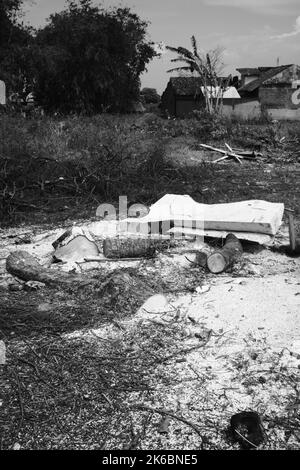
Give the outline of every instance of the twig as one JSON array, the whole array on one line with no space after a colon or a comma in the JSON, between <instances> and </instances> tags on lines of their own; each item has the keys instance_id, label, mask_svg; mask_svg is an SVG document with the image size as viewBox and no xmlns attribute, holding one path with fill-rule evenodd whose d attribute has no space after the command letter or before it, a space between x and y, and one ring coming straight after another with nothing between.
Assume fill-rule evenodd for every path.
<instances>
[{"instance_id":1,"label":"twig","mask_svg":"<svg viewBox=\"0 0 300 470\"><path fill-rule=\"evenodd\" d=\"M22 395L21 390L21 386L19 376L17 372L13 371L13 372L15 376L17 381L18 393L19 403L21 415L21 418L19 426L19 430L21 429L24 419L24 409Z\"/></svg>"},{"instance_id":2,"label":"twig","mask_svg":"<svg viewBox=\"0 0 300 470\"><path fill-rule=\"evenodd\" d=\"M250 441L244 436L236 429L234 431L243 439L248 443L254 447L257 448L259 447L257 446L253 443Z\"/></svg>"},{"instance_id":3,"label":"twig","mask_svg":"<svg viewBox=\"0 0 300 470\"><path fill-rule=\"evenodd\" d=\"M183 423L192 428L200 437L202 442L201 443L201 447L203 446L204 440L200 430L197 425L186 419L173 413L163 409L154 408L144 405L139 405L139 404L132 407L136 409L153 412L153 413L157 413L164 416L165 415L170 416L170 417Z\"/></svg>"}]
</instances>

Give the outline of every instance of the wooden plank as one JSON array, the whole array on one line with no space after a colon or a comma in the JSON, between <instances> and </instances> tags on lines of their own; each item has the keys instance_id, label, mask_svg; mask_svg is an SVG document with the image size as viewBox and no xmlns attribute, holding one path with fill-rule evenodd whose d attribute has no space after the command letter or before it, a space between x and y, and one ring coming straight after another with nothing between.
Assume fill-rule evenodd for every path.
<instances>
[{"instance_id":1,"label":"wooden plank","mask_svg":"<svg viewBox=\"0 0 300 470\"><path fill-rule=\"evenodd\" d=\"M210 230L188 229L177 228L173 228L169 230L169 234L182 234L187 236L202 237L220 238L225 239L230 232L225 231ZM260 244L261 245L268 245L273 243L274 237L269 235L252 233L248 232L231 232L232 233L237 236L240 240L244 240Z\"/></svg>"}]
</instances>

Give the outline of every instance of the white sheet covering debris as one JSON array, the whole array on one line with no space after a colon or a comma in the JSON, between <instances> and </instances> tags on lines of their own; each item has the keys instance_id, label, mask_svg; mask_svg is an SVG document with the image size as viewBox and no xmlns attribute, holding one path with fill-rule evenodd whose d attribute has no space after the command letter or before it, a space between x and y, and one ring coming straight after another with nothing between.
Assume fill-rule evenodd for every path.
<instances>
[{"instance_id":1,"label":"white sheet covering debris","mask_svg":"<svg viewBox=\"0 0 300 470\"><path fill-rule=\"evenodd\" d=\"M246 232L274 236L277 232L281 224L284 210L284 204L280 203L273 203L261 200L252 200L223 204L203 204L195 202L189 195L176 195L168 194L151 206L148 214L144 217L135 219L131 218L122 221L123 228L128 230L133 229L136 231L140 228L143 233L145 230L143 226L146 224L154 224L160 222L175 221L175 227L182 226L187 229L205 230L208 237L209 235L208 231L215 231L210 235L214 237L217 235L216 231L221 231L220 238L225 233Z\"/></svg>"}]
</instances>

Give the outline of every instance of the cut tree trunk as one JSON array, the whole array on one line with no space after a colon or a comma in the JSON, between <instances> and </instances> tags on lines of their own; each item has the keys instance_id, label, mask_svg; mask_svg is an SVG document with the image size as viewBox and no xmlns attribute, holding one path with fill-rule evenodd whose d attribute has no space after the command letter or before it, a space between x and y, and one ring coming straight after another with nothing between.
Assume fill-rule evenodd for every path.
<instances>
[{"instance_id":1,"label":"cut tree trunk","mask_svg":"<svg viewBox=\"0 0 300 470\"><path fill-rule=\"evenodd\" d=\"M106 258L126 258L149 257L153 257L155 250L153 240L142 238L106 238L103 243L103 253Z\"/></svg>"},{"instance_id":2,"label":"cut tree trunk","mask_svg":"<svg viewBox=\"0 0 300 470\"><path fill-rule=\"evenodd\" d=\"M228 234L226 238L225 244L222 249L219 250L210 255L207 260L207 266L210 271L215 274L221 273L231 266L239 259L243 252L241 243L237 237L233 234Z\"/></svg>"},{"instance_id":3,"label":"cut tree trunk","mask_svg":"<svg viewBox=\"0 0 300 470\"><path fill-rule=\"evenodd\" d=\"M75 283L80 283L81 286L89 285L96 281L79 274L75 274L56 271L43 267L32 255L25 251L16 251L9 255L6 261L6 268L9 273L25 281L39 281L51 286L71 287Z\"/></svg>"}]
</instances>

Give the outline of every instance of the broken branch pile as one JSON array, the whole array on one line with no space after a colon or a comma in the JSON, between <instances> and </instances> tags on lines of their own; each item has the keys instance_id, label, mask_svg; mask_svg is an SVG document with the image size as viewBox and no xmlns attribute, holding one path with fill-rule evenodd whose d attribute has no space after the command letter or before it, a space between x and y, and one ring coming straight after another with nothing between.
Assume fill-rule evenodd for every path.
<instances>
[{"instance_id":1,"label":"broken branch pile","mask_svg":"<svg viewBox=\"0 0 300 470\"><path fill-rule=\"evenodd\" d=\"M258 153L254 151L245 151L235 150L230 147L226 142L225 144L227 150L224 150L213 147L209 145L204 144L200 144L200 146L206 149L213 151L218 152L224 155L224 156L214 161L213 162L213 163L217 163L226 160L226 159L231 158L237 161L241 164L243 159L254 161L257 157L261 157L263 155L260 153Z\"/></svg>"}]
</instances>

